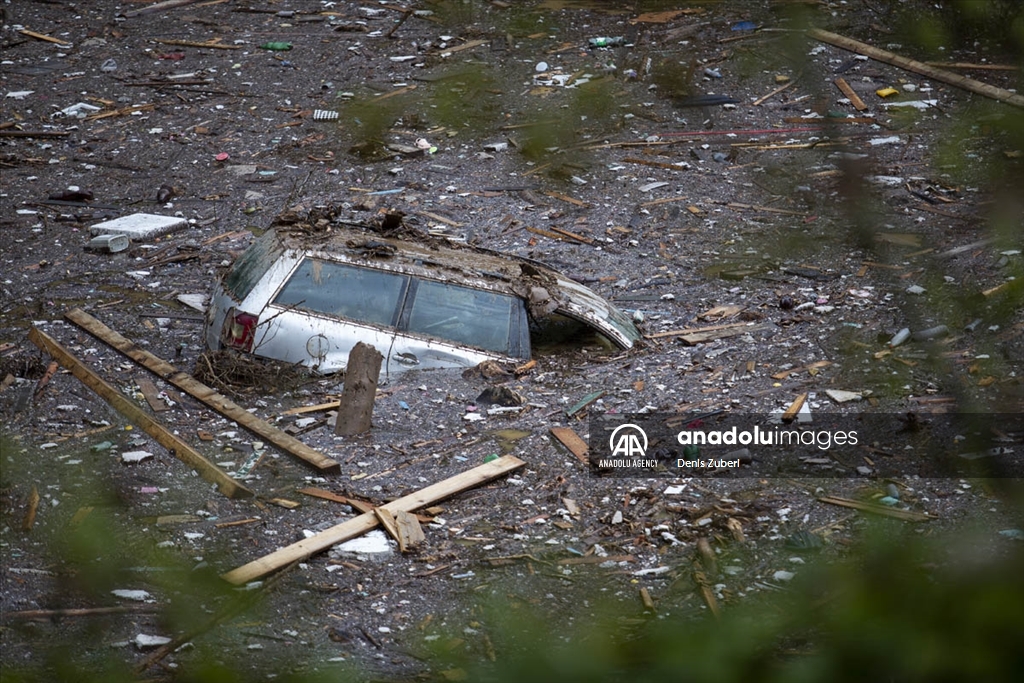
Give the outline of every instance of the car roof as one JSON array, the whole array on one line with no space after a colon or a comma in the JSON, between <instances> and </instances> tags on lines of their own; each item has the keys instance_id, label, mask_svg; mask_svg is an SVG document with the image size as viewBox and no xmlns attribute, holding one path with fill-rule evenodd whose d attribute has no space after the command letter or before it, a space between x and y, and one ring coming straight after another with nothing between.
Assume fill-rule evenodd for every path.
<instances>
[{"instance_id":1,"label":"car roof","mask_svg":"<svg viewBox=\"0 0 1024 683\"><path fill-rule=\"evenodd\" d=\"M526 258L503 254L429 235L410 238L408 231L401 237L393 237L369 230L353 228L335 228L321 233L278 227L275 232L282 248L302 252L318 258L343 261L358 265L395 271L522 296L523 280L555 282L568 279L549 267Z\"/></svg>"}]
</instances>

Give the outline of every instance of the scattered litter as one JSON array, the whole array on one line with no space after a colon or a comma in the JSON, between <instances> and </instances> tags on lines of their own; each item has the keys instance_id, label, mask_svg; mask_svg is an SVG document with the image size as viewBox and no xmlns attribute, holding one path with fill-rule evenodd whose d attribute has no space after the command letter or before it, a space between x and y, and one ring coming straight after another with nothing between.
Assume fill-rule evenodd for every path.
<instances>
[{"instance_id":1,"label":"scattered litter","mask_svg":"<svg viewBox=\"0 0 1024 683\"><path fill-rule=\"evenodd\" d=\"M335 111L318 109L313 111L313 115L312 116L314 121L320 121L337 120L339 117L339 112Z\"/></svg>"},{"instance_id":2,"label":"scattered litter","mask_svg":"<svg viewBox=\"0 0 1024 683\"><path fill-rule=\"evenodd\" d=\"M824 392L837 403L844 403L852 401L860 401L863 397L862 393L843 390L828 389Z\"/></svg>"},{"instance_id":3,"label":"scattered litter","mask_svg":"<svg viewBox=\"0 0 1024 683\"><path fill-rule=\"evenodd\" d=\"M912 333L912 339L915 341L926 341L936 339L947 336L950 333L948 327L944 325L939 325Z\"/></svg>"},{"instance_id":4,"label":"scattered litter","mask_svg":"<svg viewBox=\"0 0 1024 683\"><path fill-rule=\"evenodd\" d=\"M153 457L153 453L142 450L137 451L131 451L122 453L121 458L124 463L138 463Z\"/></svg>"},{"instance_id":5,"label":"scattered litter","mask_svg":"<svg viewBox=\"0 0 1024 683\"><path fill-rule=\"evenodd\" d=\"M934 99L929 100L921 100L897 102L883 102L882 105L887 108L914 108L920 110L925 110L938 105L938 101Z\"/></svg>"},{"instance_id":6,"label":"scattered litter","mask_svg":"<svg viewBox=\"0 0 1024 683\"><path fill-rule=\"evenodd\" d=\"M597 37L588 39L588 44L591 48L619 46L625 44L625 38L620 36L618 37Z\"/></svg>"},{"instance_id":7,"label":"scattered litter","mask_svg":"<svg viewBox=\"0 0 1024 683\"><path fill-rule=\"evenodd\" d=\"M148 602L152 600L152 597L150 593L144 590L118 589L110 591L114 596L129 600L144 602Z\"/></svg>"},{"instance_id":8,"label":"scattered litter","mask_svg":"<svg viewBox=\"0 0 1024 683\"><path fill-rule=\"evenodd\" d=\"M380 561L392 555L394 550L388 537L383 530L375 529L364 535L342 543L338 545L330 552L333 557L352 557L364 561Z\"/></svg>"},{"instance_id":9,"label":"scattered litter","mask_svg":"<svg viewBox=\"0 0 1024 683\"><path fill-rule=\"evenodd\" d=\"M159 647L167 644L171 642L171 638L160 636L139 633L134 640L136 647L141 650Z\"/></svg>"},{"instance_id":10,"label":"scattered litter","mask_svg":"<svg viewBox=\"0 0 1024 683\"><path fill-rule=\"evenodd\" d=\"M643 569L633 572L633 576L656 576L665 574L671 571L671 568L667 566L660 566L653 568Z\"/></svg>"},{"instance_id":11,"label":"scattered litter","mask_svg":"<svg viewBox=\"0 0 1024 683\"><path fill-rule=\"evenodd\" d=\"M66 116L84 119L91 114L102 110L100 107L80 102L73 105L66 107L59 112L65 116Z\"/></svg>"},{"instance_id":12,"label":"scattered litter","mask_svg":"<svg viewBox=\"0 0 1024 683\"><path fill-rule=\"evenodd\" d=\"M896 333L887 344L892 347L898 347L909 339L911 335L909 328L903 328Z\"/></svg>"},{"instance_id":13,"label":"scattered litter","mask_svg":"<svg viewBox=\"0 0 1024 683\"><path fill-rule=\"evenodd\" d=\"M128 249L130 242L127 236L120 234L103 234L95 237L90 240L86 246L87 250L105 253L117 253Z\"/></svg>"}]
</instances>

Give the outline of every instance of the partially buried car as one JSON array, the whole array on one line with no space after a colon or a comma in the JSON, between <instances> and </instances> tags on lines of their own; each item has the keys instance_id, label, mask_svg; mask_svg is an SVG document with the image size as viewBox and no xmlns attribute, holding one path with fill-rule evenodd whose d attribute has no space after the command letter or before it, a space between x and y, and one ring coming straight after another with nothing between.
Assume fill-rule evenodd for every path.
<instances>
[{"instance_id":1,"label":"partially buried car","mask_svg":"<svg viewBox=\"0 0 1024 683\"><path fill-rule=\"evenodd\" d=\"M485 360L528 360L531 356L531 333L568 322L588 328L616 348L630 349L641 337L629 317L590 289L533 260L429 236L420 239L390 238L368 230L346 228L317 232L278 227L263 233L236 261L216 285L207 314L206 343L211 350L232 349L270 359L305 365L321 374L344 370L350 350L360 341L375 347L383 355L382 372L395 373L415 368L424 369L471 367Z\"/></svg>"}]
</instances>

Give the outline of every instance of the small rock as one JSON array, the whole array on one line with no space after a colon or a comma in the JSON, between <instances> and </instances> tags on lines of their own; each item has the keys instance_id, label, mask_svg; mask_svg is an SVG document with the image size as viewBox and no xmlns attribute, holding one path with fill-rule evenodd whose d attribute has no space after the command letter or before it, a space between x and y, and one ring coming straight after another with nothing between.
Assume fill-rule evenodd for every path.
<instances>
[{"instance_id":1,"label":"small rock","mask_svg":"<svg viewBox=\"0 0 1024 683\"><path fill-rule=\"evenodd\" d=\"M785 582L789 582L794 578L795 574L791 572L783 570L778 570L773 575L773 579L777 581Z\"/></svg>"}]
</instances>

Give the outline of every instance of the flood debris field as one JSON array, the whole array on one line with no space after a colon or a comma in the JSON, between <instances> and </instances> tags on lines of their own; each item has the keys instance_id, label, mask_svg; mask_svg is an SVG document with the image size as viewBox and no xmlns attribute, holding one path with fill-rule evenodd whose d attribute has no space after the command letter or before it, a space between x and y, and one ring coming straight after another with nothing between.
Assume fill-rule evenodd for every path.
<instances>
[{"instance_id":1,"label":"flood debris field","mask_svg":"<svg viewBox=\"0 0 1024 683\"><path fill-rule=\"evenodd\" d=\"M254 675L352 665L383 679L438 674L438 651L488 661L507 656L490 620L496 611L538 610L568 631L599 613L633 626L670 615L701 619L788 588L808 562L845 555L874 516L892 533L930 536L970 527L987 558L1016 552L1020 523L998 487L968 479L884 479L873 474L872 452L817 477L620 479L593 476L570 435L586 438L592 412L767 413L795 407L815 413L891 412L924 422L944 412L1021 412L1021 292L1020 151L1004 133L1021 109L806 35L803 22L913 58L910 46L884 30L902 20L896 12L858 4L808 7L795 19L788 4L546 3L458 2L236 1L182 3L155 12L146 2L6 4L2 33L0 403L3 419L0 635L6 664L37 666L68 642L84 662L114 658L143 670L186 671L208 653ZM408 228L543 261L587 285L637 319L646 340L628 353L568 343L535 355L536 365L502 372L413 371L383 379L367 435L336 438L328 420L344 380L205 355L202 309L218 274L275 219L316 233L339 221L369 224L397 211ZM423 488L512 458L523 464L414 509L425 538L404 554L380 529L231 586L219 576ZM215 409L64 317L77 309L336 464L324 472ZM69 370L77 363L250 491L231 498ZM135 213L179 217L185 225L113 253L87 248L92 224ZM997 46L947 49L942 62L1000 65ZM1019 72L981 67L960 71L1003 90L1015 87ZM498 411L477 398L495 384L511 388L524 402ZM34 328L74 359L59 366L28 337ZM229 610L239 595L258 595L259 606L240 615ZM1006 425L1007 448L1021 450L1019 427Z\"/></svg>"}]
</instances>

